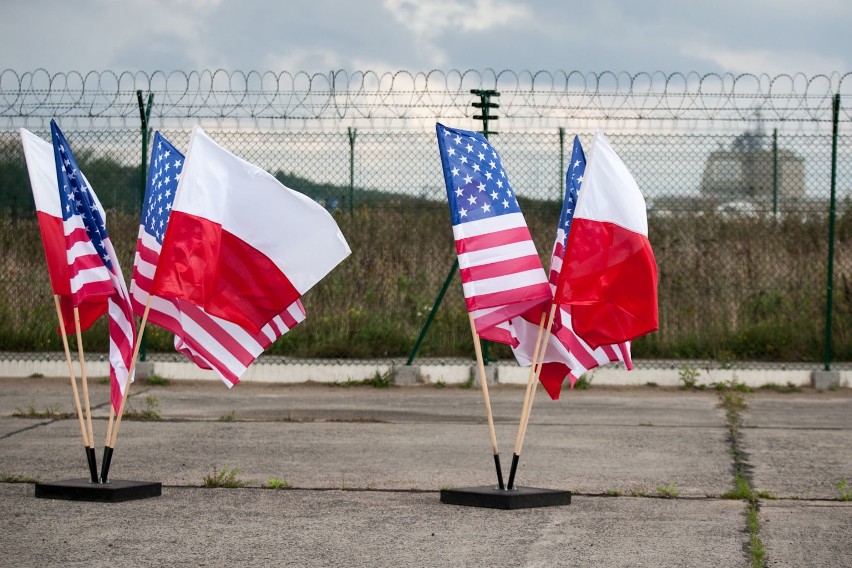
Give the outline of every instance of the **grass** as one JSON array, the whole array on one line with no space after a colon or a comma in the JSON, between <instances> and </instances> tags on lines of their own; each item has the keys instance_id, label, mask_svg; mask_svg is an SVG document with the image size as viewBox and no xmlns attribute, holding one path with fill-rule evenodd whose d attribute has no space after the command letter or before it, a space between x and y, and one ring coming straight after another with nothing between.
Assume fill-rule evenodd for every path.
<instances>
[{"instance_id":1,"label":"grass","mask_svg":"<svg viewBox=\"0 0 852 568\"><path fill-rule=\"evenodd\" d=\"M145 398L146 408L142 410L137 410L131 407L125 410L124 420L145 421L158 421L162 420L159 410L159 401L157 397L150 395Z\"/></svg>"},{"instance_id":2,"label":"grass","mask_svg":"<svg viewBox=\"0 0 852 568\"><path fill-rule=\"evenodd\" d=\"M573 387L574 389L579 390L587 390L591 388L592 381L590 376L583 374L578 378Z\"/></svg>"},{"instance_id":3,"label":"grass","mask_svg":"<svg viewBox=\"0 0 852 568\"><path fill-rule=\"evenodd\" d=\"M666 268L659 281L659 331L632 342L633 358L706 359L733 366L738 361L820 361L823 354L825 289L824 270L801 270L802 266L824 266L826 222L788 217L779 223L756 220L732 220L686 214L665 219L649 218L649 234L658 264ZM352 256L305 294L311 317L275 342L267 352L295 357L347 359L408 356L432 305L456 256L445 202L409 207L362 208L335 217L352 250ZM55 332L55 313L35 215L0 218L0 243L4 243L5 278L0 284L0 322L0 351L62 351L61 340ZM470 326L458 279L449 288L418 354L422 357L470 357L472 353ZM524 215L547 267L560 204L544 201L524 206ZM131 267L138 228L138 213L110 211L110 234L121 263ZM852 330L837 316L832 333L834 358L839 361L852 361ZM98 352L108 351L108 327L105 317L85 332L86 349ZM145 334L148 352L173 352L172 334L150 325ZM848 247L852 214L845 210L838 220L838 246ZM852 298L838 284L833 299L837 315L852 311ZM505 346L493 344L494 359L512 359L511 351ZM848 275L848 264L837 269Z\"/></svg>"},{"instance_id":4,"label":"grass","mask_svg":"<svg viewBox=\"0 0 852 568\"><path fill-rule=\"evenodd\" d=\"M219 417L218 421L223 422L232 422L236 419L235 410L231 410L228 414L223 415Z\"/></svg>"},{"instance_id":5,"label":"grass","mask_svg":"<svg viewBox=\"0 0 852 568\"><path fill-rule=\"evenodd\" d=\"M146 384L150 386L168 386L171 382L167 379L159 376L155 374L152 374L145 379Z\"/></svg>"},{"instance_id":6,"label":"grass","mask_svg":"<svg viewBox=\"0 0 852 568\"><path fill-rule=\"evenodd\" d=\"M392 383L392 371L388 371L383 373L377 370L372 376L362 380L356 380L349 378L345 381L337 381L331 384L339 387L348 388L358 386L371 386L375 388L389 388Z\"/></svg>"},{"instance_id":7,"label":"grass","mask_svg":"<svg viewBox=\"0 0 852 568\"><path fill-rule=\"evenodd\" d=\"M760 527L757 504L750 501L747 513L747 528L749 532L749 552L753 568L763 568L765 559L765 549L759 535Z\"/></svg>"},{"instance_id":8,"label":"grass","mask_svg":"<svg viewBox=\"0 0 852 568\"><path fill-rule=\"evenodd\" d=\"M753 499L753 491L748 481L741 473L737 472L734 479L734 489L730 491L726 492L721 495L722 499L742 500L741 499L749 500Z\"/></svg>"},{"instance_id":9,"label":"grass","mask_svg":"<svg viewBox=\"0 0 852 568\"><path fill-rule=\"evenodd\" d=\"M608 496L613 496L617 497L618 496L622 496L623 494L621 491L617 490L607 490L603 493Z\"/></svg>"},{"instance_id":10,"label":"grass","mask_svg":"<svg viewBox=\"0 0 852 568\"><path fill-rule=\"evenodd\" d=\"M48 406L42 410L38 410L32 401L26 409L17 409L13 412L12 416L20 418L29 418L42 419L46 418L57 419L66 419L74 416L74 414L69 412L63 412L61 409L61 405L55 404Z\"/></svg>"},{"instance_id":11,"label":"grass","mask_svg":"<svg viewBox=\"0 0 852 568\"><path fill-rule=\"evenodd\" d=\"M266 484L266 488L278 490L288 489L292 486L283 478L269 478Z\"/></svg>"},{"instance_id":12,"label":"grass","mask_svg":"<svg viewBox=\"0 0 852 568\"><path fill-rule=\"evenodd\" d=\"M676 498L679 496L679 492L674 481L671 481L665 485L659 486L656 489L658 495L667 498Z\"/></svg>"},{"instance_id":13,"label":"grass","mask_svg":"<svg viewBox=\"0 0 852 568\"><path fill-rule=\"evenodd\" d=\"M839 494L839 499L842 501L852 501L852 488L848 484L847 479L844 478L835 485L835 487Z\"/></svg>"},{"instance_id":14,"label":"grass","mask_svg":"<svg viewBox=\"0 0 852 568\"><path fill-rule=\"evenodd\" d=\"M766 390L785 394L794 393L798 393L802 392L802 388L798 386L791 382L787 382L786 385L780 385L773 383L768 383L760 386L759 389L762 390Z\"/></svg>"},{"instance_id":15,"label":"grass","mask_svg":"<svg viewBox=\"0 0 852 568\"><path fill-rule=\"evenodd\" d=\"M202 487L209 488L239 488L246 487L248 482L238 479L239 469L235 468L228 469L226 466L219 470L214 467L211 475L204 476Z\"/></svg>"},{"instance_id":16,"label":"grass","mask_svg":"<svg viewBox=\"0 0 852 568\"><path fill-rule=\"evenodd\" d=\"M678 373L681 384L681 388L688 390L695 389L697 384L700 373L693 367L685 364L679 371Z\"/></svg>"},{"instance_id":17,"label":"grass","mask_svg":"<svg viewBox=\"0 0 852 568\"><path fill-rule=\"evenodd\" d=\"M25 474L8 474L4 472L0 472L0 482L11 483L20 483L33 484L38 483L41 481L39 477L33 477L29 475Z\"/></svg>"},{"instance_id":18,"label":"grass","mask_svg":"<svg viewBox=\"0 0 852 568\"><path fill-rule=\"evenodd\" d=\"M445 381L441 380L438 380L434 385L435 388L444 388L447 386L446 385Z\"/></svg>"}]
</instances>

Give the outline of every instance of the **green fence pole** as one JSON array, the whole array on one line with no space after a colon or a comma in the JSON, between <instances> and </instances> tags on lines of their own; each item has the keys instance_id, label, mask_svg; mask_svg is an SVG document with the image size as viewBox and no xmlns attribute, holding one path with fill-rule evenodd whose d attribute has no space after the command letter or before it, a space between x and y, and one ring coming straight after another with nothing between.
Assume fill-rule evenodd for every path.
<instances>
[{"instance_id":1,"label":"green fence pole","mask_svg":"<svg viewBox=\"0 0 852 568\"><path fill-rule=\"evenodd\" d=\"M147 106L143 105L142 90L137 90L136 92L140 115L142 140L142 151L140 183L140 203L143 208L147 177L148 148L149 140L149 129L148 125L153 101L153 93L148 93ZM146 361L146 339L144 333L140 342L139 357L139 361Z\"/></svg>"},{"instance_id":2,"label":"green fence pole","mask_svg":"<svg viewBox=\"0 0 852 568\"><path fill-rule=\"evenodd\" d=\"M825 334L824 367L825 371L830 371L831 357L832 298L833 294L833 273L836 203L836 184L838 125L840 101L840 94L838 93L834 96L833 111L832 157L829 214L828 257L826 293L826 321Z\"/></svg>"},{"instance_id":3,"label":"green fence pole","mask_svg":"<svg viewBox=\"0 0 852 568\"><path fill-rule=\"evenodd\" d=\"M778 180L779 182L778 162L777 127L773 131L773 185L773 216L777 221L778 211Z\"/></svg>"},{"instance_id":4,"label":"green fence pole","mask_svg":"<svg viewBox=\"0 0 852 568\"><path fill-rule=\"evenodd\" d=\"M458 261L456 258L436 299L412 350L406 363L407 366L412 364L431 324L456 271L458 268Z\"/></svg>"},{"instance_id":5,"label":"green fence pole","mask_svg":"<svg viewBox=\"0 0 852 568\"><path fill-rule=\"evenodd\" d=\"M356 128L348 127L348 133L350 149L350 170L349 193L349 213L351 218L353 214L354 198L354 153L356 133Z\"/></svg>"},{"instance_id":6,"label":"green fence pole","mask_svg":"<svg viewBox=\"0 0 852 568\"><path fill-rule=\"evenodd\" d=\"M559 179L557 201L561 201L564 197L565 170L564 163L564 147L565 131L564 127L559 127L559 138L560 158Z\"/></svg>"}]
</instances>

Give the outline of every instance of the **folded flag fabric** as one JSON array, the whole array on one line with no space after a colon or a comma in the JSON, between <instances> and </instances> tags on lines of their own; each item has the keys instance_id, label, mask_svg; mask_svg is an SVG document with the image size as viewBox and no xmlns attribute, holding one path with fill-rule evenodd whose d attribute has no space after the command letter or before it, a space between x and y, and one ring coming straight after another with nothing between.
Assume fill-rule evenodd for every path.
<instances>
[{"instance_id":1,"label":"folded flag fabric","mask_svg":"<svg viewBox=\"0 0 852 568\"><path fill-rule=\"evenodd\" d=\"M135 323L127 289L118 261L106 228L106 215L94 193L82 174L65 137L53 119L51 127L57 178L70 279L71 304L76 307L83 305L91 298L106 297L108 318L111 400L114 411L119 412L123 396L132 377L128 377L136 336Z\"/></svg>"},{"instance_id":2,"label":"folded flag fabric","mask_svg":"<svg viewBox=\"0 0 852 568\"><path fill-rule=\"evenodd\" d=\"M574 332L570 306L559 306L555 314L555 321L544 355L538 358L543 362L539 379L551 399L558 400L564 380L568 378L571 389L584 373L600 365L621 360L628 370L633 369L629 342L592 348ZM571 228L574 212L584 175L586 160L579 138L575 136L570 164L566 172L566 190L550 263L549 280L554 290L562 270L565 254L565 247ZM531 366L540 320L532 321L527 318L519 318L512 321L520 344L512 350L521 366Z\"/></svg>"},{"instance_id":3,"label":"folded flag fabric","mask_svg":"<svg viewBox=\"0 0 852 568\"><path fill-rule=\"evenodd\" d=\"M154 137L130 289L133 310L141 317L149 304L148 321L173 333L175 348L201 367L215 371L228 387L235 385L253 361L278 338L305 319L305 310L298 299L265 324L259 332L253 333L234 323L209 314L202 308L183 299L151 296L153 280L161 257L160 252L183 169L185 156L157 131Z\"/></svg>"},{"instance_id":4,"label":"folded flag fabric","mask_svg":"<svg viewBox=\"0 0 852 568\"><path fill-rule=\"evenodd\" d=\"M23 127L20 132L29 176L53 294L59 296L63 322L66 333L76 333L71 294L71 275L66 253L66 247L53 145ZM107 311L106 296L93 296L85 299L77 306L81 331L88 329L95 321Z\"/></svg>"},{"instance_id":5,"label":"folded flag fabric","mask_svg":"<svg viewBox=\"0 0 852 568\"><path fill-rule=\"evenodd\" d=\"M525 313L539 313L551 303L552 295L544 270L514 192L496 150L480 133L447 127L437 122L436 129L464 295L468 312L472 315L476 331L484 339L511 345L519 344L509 321Z\"/></svg>"},{"instance_id":6,"label":"folded flag fabric","mask_svg":"<svg viewBox=\"0 0 852 568\"><path fill-rule=\"evenodd\" d=\"M333 217L321 206L306 196L286 187L266 171L237 157L218 145L197 124L193 130L150 293L159 297L185 301L201 308L208 314L236 324L254 335L295 302L351 252Z\"/></svg>"},{"instance_id":7,"label":"folded flag fabric","mask_svg":"<svg viewBox=\"0 0 852 568\"><path fill-rule=\"evenodd\" d=\"M658 279L656 263L648 237L647 213L644 198L630 172L600 131L595 137L590 153L566 249L566 260L557 283L555 302L560 305L569 306L574 330L591 348L628 341L658 329L657 283Z\"/></svg>"}]
</instances>

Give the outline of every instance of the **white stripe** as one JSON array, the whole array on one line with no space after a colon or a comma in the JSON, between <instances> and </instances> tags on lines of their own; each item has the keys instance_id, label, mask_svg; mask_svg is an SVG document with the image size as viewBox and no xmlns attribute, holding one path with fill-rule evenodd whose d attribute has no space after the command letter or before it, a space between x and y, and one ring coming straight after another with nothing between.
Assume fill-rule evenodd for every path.
<instances>
[{"instance_id":1,"label":"white stripe","mask_svg":"<svg viewBox=\"0 0 852 568\"><path fill-rule=\"evenodd\" d=\"M479 220L461 223L453 226L453 233L456 241L467 238L498 232L509 229L520 228L528 228L522 213L518 212L504 215L500 215Z\"/></svg>"},{"instance_id":2,"label":"white stripe","mask_svg":"<svg viewBox=\"0 0 852 568\"><path fill-rule=\"evenodd\" d=\"M535 255L537 256L537 251L534 244L531 240L526 240L521 242L502 245L490 248L458 255L459 267L463 269L478 266L491 264L496 262Z\"/></svg>"},{"instance_id":3,"label":"white stripe","mask_svg":"<svg viewBox=\"0 0 852 568\"><path fill-rule=\"evenodd\" d=\"M197 343L204 346L218 359L223 366L231 371L238 377L242 375L246 369L239 360L233 357L230 352L226 350L201 326L191 318L185 317L181 319L185 337L190 337ZM216 365L211 365L215 370ZM224 382L229 382L223 377Z\"/></svg>"},{"instance_id":4,"label":"white stripe","mask_svg":"<svg viewBox=\"0 0 852 568\"><path fill-rule=\"evenodd\" d=\"M127 342L132 348L133 344L133 327L127 316L119 304L112 300L112 297L108 302L108 308L109 318L116 322L122 333L128 340Z\"/></svg>"},{"instance_id":5,"label":"white stripe","mask_svg":"<svg viewBox=\"0 0 852 568\"><path fill-rule=\"evenodd\" d=\"M82 240L77 242L71 247L66 249L66 255L70 265L75 259L86 256L98 256L98 252L90 240Z\"/></svg>"},{"instance_id":6,"label":"white stripe","mask_svg":"<svg viewBox=\"0 0 852 568\"><path fill-rule=\"evenodd\" d=\"M104 265L103 266L82 270L70 280L70 288L72 295L78 292L88 284L110 281L109 272Z\"/></svg>"},{"instance_id":7,"label":"white stripe","mask_svg":"<svg viewBox=\"0 0 852 568\"><path fill-rule=\"evenodd\" d=\"M503 276L472 281L463 284L464 297L468 298L499 292L506 292L546 283L547 281L543 269L537 267L536 269L515 273Z\"/></svg>"}]
</instances>

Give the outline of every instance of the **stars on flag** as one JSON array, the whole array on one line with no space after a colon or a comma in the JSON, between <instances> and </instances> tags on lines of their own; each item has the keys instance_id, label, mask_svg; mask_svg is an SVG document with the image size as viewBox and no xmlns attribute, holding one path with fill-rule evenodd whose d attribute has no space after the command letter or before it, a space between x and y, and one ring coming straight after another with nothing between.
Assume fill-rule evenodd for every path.
<instances>
[{"instance_id":1,"label":"stars on flag","mask_svg":"<svg viewBox=\"0 0 852 568\"><path fill-rule=\"evenodd\" d=\"M171 211L176 191L181 175L183 163L183 156L169 149L160 141L154 151L152 158L152 167L149 173L149 182L147 188L147 207L144 212L142 222L147 232L153 236L161 245L163 240L168 217Z\"/></svg>"},{"instance_id":2,"label":"stars on flag","mask_svg":"<svg viewBox=\"0 0 852 568\"><path fill-rule=\"evenodd\" d=\"M443 131L444 143L440 146L443 151L445 160L445 169L455 189L450 193L451 207L455 212L454 221L459 222L471 221L520 211L515 194L506 176L498 154L482 135L465 131L454 131L445 127Z\"/></svg>"}]
</instances>

